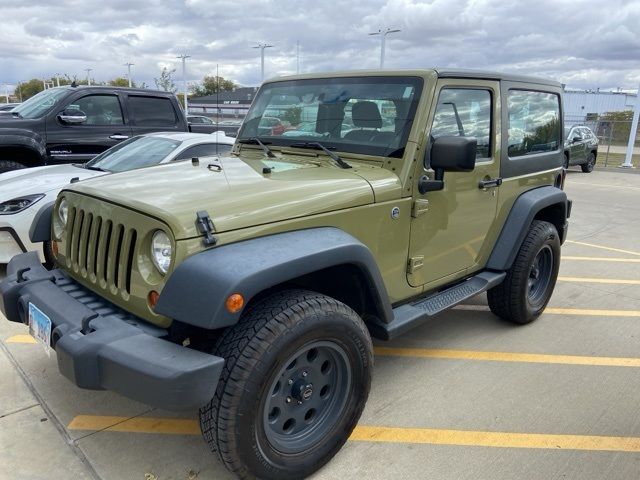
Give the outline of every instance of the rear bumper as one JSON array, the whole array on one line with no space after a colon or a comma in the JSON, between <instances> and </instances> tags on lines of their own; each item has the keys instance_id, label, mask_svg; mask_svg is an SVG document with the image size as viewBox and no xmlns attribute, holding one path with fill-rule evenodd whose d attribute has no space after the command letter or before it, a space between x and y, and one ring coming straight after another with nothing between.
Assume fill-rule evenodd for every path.
<instances>
[{"instance_id":1,"label":"rear bumper","mask_svg":"<svg viewBox=\"0 0 640 480\"><path fill-rule=\"evenodd\" d=\"M0 308L10 321L28 323L28 307L31 302L52 321L51 347L55 349L60 372L80 388L112 390L132 399L163 409L187 409L200 407L212 399L224 362L222 358L184 347L163 339L167 332L117 308L78 284L59 270L48 271L42 267L36 254L32 252L13 257L7 268L7 277L0 282Z\"/></svg>"}]
</instances>

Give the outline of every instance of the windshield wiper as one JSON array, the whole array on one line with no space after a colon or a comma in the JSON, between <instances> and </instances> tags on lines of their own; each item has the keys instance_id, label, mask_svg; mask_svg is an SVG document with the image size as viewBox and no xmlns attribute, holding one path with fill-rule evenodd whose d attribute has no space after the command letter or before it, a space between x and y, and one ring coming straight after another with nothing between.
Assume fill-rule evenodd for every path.
<instances>
[{"instance_id":1,"label":"windshield wiper","mask_svg":"<svg viewBox=\"0 0 640 480\"><path fill-rule=\"evenodd\" d=\"M320 150L324 151L328 156L338 164L341 168L346 169L352 168L352 166L345 162L341 157L324 146L318 142L304 142L300 143L294 143L290 145L290 147L299 148L304 148Z\"/></svg>"},{"instance_id":2,"label":"windshield wiper","mask_svg":"<svg viewBox=\"0 0 640 480\"><path fill-rule=\"evenodd\" d=\"M238 143L243 144L252 144L259 145L267 156L271 158L275 157L274 153L267 147L265 143L264 143L257 137L253 137L246 139L238 140ZM265 142L268 143L272 143L270 142Z\"/></svg>"},{"instance_id":3,"label":"windshield wiper","mask_svg":"<svg viewBox=\"0 0 640 480\"><path fill-rule=\"evenodd\" d=\"M110 172L110 170L104 169L100 167L85 164L84 167L86 169L97 171L106 172Z\"/></svg>"}]
</instances>

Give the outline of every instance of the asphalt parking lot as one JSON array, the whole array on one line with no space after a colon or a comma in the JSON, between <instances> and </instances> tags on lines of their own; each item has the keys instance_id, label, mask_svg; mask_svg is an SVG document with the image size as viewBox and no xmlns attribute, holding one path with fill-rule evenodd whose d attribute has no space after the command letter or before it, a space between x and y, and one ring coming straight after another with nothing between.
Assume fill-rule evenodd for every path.
<instances>
[{"instance_id":1,"label":"asphalt parking lot","mask_svg":"<svg viewBox=\"0 0 640 480\"><path fill-rule=\"evenodd\" d=\"M499 320L488 311L484 295L443 315L390 343L377 342L375 376L367 408L349 443L314 479L352 478L385 479L393 478L477 479L632 479L640 477L640 193L640 175L600 170L588 175L575 168L568 174L566 190L574 202L568 240L565 244L558 285L545 314L531 325L515 327ZM1 320L0 330L0 479L233 479L215 459L199 435L195 412L177 413L155 410L108 392L78 390L58 373L55 358L29 337L26 327Z\"/></svg>"}]
</instances>

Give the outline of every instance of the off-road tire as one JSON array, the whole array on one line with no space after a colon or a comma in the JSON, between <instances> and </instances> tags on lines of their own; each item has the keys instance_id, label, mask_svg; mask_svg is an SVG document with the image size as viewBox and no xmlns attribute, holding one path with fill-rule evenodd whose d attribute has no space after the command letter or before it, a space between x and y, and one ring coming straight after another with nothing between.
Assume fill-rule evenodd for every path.
<instances>
[{"instance_id":1,"label":"off-road tire","mask_svg":"<svg viewBox=\"0 0 640 480\"><path fill-rule=\"evenodd\" d=\"M526 324L532 322L543 312L553 292L557 278L560 262L560 240L555 226L549 222L534 220L518 252L516 257L503 282L487 292L489 307L494 314L505 320L520 324ZM539 253L544 256L551 255L551 261L548 273L548 283L541 286L541 290L534 300L530 298L530 282L534 267L534 263Z\"/></svg>"},{"instance_id":2,"label":"off-road tire","mask_svg":"<svg viewBox=\"0 0 640 480\"><path fill-rule=\"evenodd\" d=\"M591 173L594 169L596 162L596 158L595 154L592 152L587 156L587 160L586 163L580 165L583 173Z\"/></svg>"},{"instance_id":3,"label":"off-road tire","mask_svg":"<svg viewBox=\"0 0 640 480\"><path fill-rule=\"evenodd\" d=\"M200 410L200 425L204 438L226 467L240 478L289 479L306 477L321 467L333 457L347 440L361 415L370 390L373 356L371 339L363 322L355 312L343 303L321 294L303 290L288 290L272 294L248 308L238 324L227 329L214 346L213 353L225 359L225 363L214 398ZM265 405L276 394L272 390L273 380L287 365L289 356L318 341L334 342L344 351L350 371L349 387L345 388L346 398L334 422L328 421L326 435L304 451L284 455L271 445L264 422Z\"/></svg>"},{"instance_id":4,"label":"off-road tire","mask_svg":"<svg viewBox=\"0 0 640 480\"><path fill-rule=\"evenodd\" d=\"M26 166L21 163L13 161L7 160L0 160L0 174L3 173L15 170L20 169L26 168Z\"/></svg>"}]
</instances>

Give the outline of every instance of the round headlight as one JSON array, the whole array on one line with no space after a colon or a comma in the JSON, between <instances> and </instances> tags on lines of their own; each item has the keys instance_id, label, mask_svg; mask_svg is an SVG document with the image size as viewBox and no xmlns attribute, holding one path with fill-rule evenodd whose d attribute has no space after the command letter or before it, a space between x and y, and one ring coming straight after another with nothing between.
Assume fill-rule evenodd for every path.
<instances>
[{"instance_id":1,"label":"round headlight","mask_svg":"<svg viewBox=\"0 0 640 480\"><path fill-rule=\"evenodd\" d=\"M166 233L161 230L157 230L152 237L151 248L151 256L154 263L157 268L162 274L166 274L171 263L172 255L172 247L171 242Z\"/></svg>"},{"instance_id":2,"label":"round headlight","mask_svg":"<svg viewBox=\"0 0 640 480\"><path fill-rule=\"evenodd\" d=\"M58 217L60 221L63 228L66 227L68 218L68 207L66 199L63 198L60 202L58 209Z\"/></svg>"}]
</instances>

